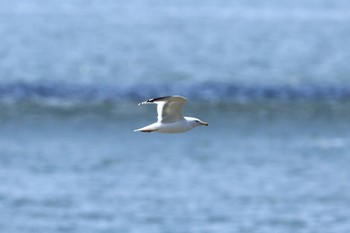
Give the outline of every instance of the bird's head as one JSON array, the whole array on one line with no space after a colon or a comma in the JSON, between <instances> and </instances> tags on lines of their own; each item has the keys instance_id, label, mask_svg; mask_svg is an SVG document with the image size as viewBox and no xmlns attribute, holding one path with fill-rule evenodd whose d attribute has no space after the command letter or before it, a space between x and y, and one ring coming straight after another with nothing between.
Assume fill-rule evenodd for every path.
<instances>
[{"instance_id":1,"label":"bird's head","mask_svg":"<svg viewBox=\"0 0 350 233\"><path fill-rule=\"evenodd\" d=\"M195 127L203 125L204 126L208 126L208 123L196 118L188 117L188 119L192 126Z\"/></svg>"}]
</instances>

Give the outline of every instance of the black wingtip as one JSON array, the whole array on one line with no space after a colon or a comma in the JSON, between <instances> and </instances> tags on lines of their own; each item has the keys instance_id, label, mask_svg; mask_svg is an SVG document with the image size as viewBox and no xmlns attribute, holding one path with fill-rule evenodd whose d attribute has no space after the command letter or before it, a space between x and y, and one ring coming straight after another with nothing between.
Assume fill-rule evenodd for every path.
<instances>
[{"instance_id":1,"label":"black wingtip","mask_svg":"<svg viewBox=\"0 0 350 233\"><path fill-rule=\"evenodd\" d=\"M172 97L170 96L162 96L164 97L160 97L149 99L145 102L153 102L162 100Z\"/></svg>"}]
</instances>

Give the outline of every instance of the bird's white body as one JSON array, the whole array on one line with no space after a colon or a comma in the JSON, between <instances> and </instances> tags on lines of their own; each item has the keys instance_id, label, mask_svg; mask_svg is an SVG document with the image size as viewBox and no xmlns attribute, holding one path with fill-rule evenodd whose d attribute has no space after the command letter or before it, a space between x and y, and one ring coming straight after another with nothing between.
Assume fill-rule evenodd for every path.
<instances>
[{"instance_id":1,"label":"bird's white body","mask_svg":"<svg viewBox=\"0 0 350 233\"><path fill-rule=\"evenodd\" d=\"M144 127L136 130L135 131L147 132L150 131L155 132L153 131L164 133L179 133L188 131L197 126L191 123L193 122L189 120L194 118L186 117L185 116L182 120L170 123L165 123L157 122Z\"/></svg>"},{"instance_id":2,"label":"bird's white body","mask_svg":"<svg viewBox=\"0 0 350 233\"><path fill-rule=\"evenodd\" d=\"M182 107L186 100L184 97L178 96L166 96L168 97L163 97L151 99L141 103L138 105L149 104L153 104L153 103L157 104L158 120L156 123L151 124L139 129L133 131L148 132L173 133L179 133L188 131L197 126L202 125L208 126L208 123L202 121L196 118L190 117L182 117Z\"/></svg>"}]
</instances>

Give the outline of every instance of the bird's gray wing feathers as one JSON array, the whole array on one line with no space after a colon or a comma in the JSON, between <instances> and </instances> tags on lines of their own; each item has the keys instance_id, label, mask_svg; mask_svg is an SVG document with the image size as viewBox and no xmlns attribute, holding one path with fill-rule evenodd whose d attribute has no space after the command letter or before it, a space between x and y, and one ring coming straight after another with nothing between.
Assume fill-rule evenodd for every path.
<instances>
[{"instance_id":1,"label":"bird's gray wing feathers","mask_svg":"<svg viewBox=\"0 0 350 233\"><path fill-rule=\"evenodd\" d=\"M158 118L158 122L168 123L173 122L184 119L182 112L182 106L186 103L186 99L180 96L172 96L162 101L159 101L157 108Z\"/></svg>"},{"instance_id":2,"label":"bird's gray wing feathers","mask_svg":"<svg viewBox=\"0 0 350 233\"><path fill-rule=\"evenodd\" d=\"M157 104L158 122L167 123L175 122L176 121L181 120L184 118L182 114L182 107L185 103L187 101L185 97L179 96L164 96L166 97L162 97L150 99L140 104L146 104L155 103Z\"/></svg>"}]
</instances>

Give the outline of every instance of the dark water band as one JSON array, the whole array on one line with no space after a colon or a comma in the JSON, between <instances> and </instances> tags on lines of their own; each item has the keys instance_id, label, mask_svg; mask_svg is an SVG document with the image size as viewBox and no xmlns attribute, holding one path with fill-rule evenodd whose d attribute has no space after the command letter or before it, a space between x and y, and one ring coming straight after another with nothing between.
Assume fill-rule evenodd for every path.
<instances>
[{"instance_id":1,"label":"dark water band","mask_svg":"<svg viewBox=\"0 0 350 233\"><path fill-rule=\"evenodd\" d=\"M121 86L117 85L82 85L74 84L52 83L43 84L33 83L11 83L0 85L0 101L8 100L15 101L34 100L37 102L48 99L63 100L74 100L86 102L93 101L118 101L133 100L138 101L161 96L174 95L182 95L192 100L205 101L232 101L243 100L247 101L264 100L336 100L350 100L350 86L333 85L331 86L323 85L277 86L264 86L260 85L254 86L249 86L230 84L215 83L184 85L148 85L144 84L138 85Z\"/></svg>"}]
</instances>

